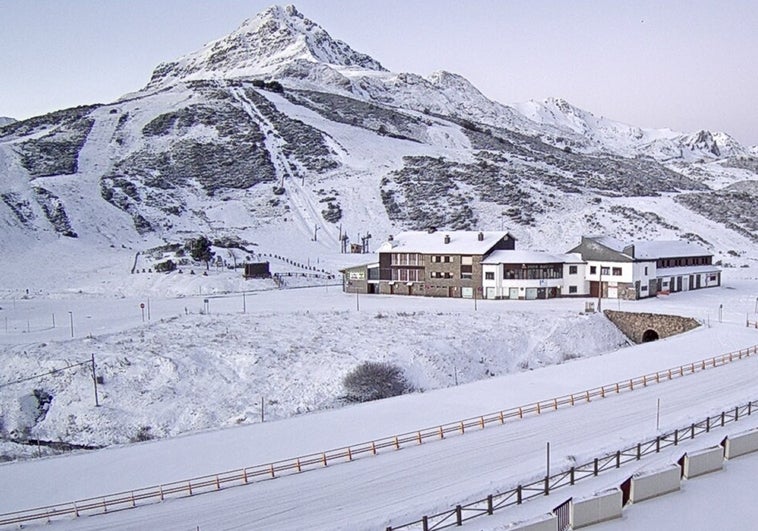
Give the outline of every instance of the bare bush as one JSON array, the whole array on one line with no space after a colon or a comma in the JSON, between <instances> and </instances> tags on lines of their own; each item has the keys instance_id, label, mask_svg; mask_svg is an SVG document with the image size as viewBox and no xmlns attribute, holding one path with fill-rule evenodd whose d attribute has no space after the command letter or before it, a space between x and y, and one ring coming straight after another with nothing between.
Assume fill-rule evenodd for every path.
<instances>
[{"instance_id":1,"label":"bare bush","mask_svg":"<svg viewBox=\"0 0 758 531\"><path fill-rule=\"evenodd\" d=\"M401 368L389 362L375 362L367 361L359 365L344 377L343 383L346 393L345 398L351 402L365 402L400 395L412 391L412 387L407 380Z\"/></svg>"}]
</instances>

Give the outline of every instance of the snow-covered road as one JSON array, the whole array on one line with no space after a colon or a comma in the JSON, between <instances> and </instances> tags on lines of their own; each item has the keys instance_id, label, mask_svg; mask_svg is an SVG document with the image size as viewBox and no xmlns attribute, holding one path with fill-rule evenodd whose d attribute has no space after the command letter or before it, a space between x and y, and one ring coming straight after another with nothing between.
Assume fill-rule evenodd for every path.
<instances>
[{"instance_id":1,"label":"snow-covered road","mask_svg":"<svg viewBox=\"0 0 758 531\"><path fill-rule=\"evenodd\" d=\"M411 448L275 480L111 514L63 521L59 525L68 529L141 528L145 526L164 529L231 529L235 528L286 529L375 529L400 524L544 475L546 442L550 442L553 471L656 436L656 401L661 400L661 431L683 426L756 397L753 383L758 366L757 356L716 369L525 420ZM546 398L649 372L651 364L657 370L704 358L718 344L725 351L758 343L758 334L748 329L724 325L595 358L412 397L408 397L270 424L271 433L258 439L292 451L314 449L308 442L311 433L306 419L318 417L324 433L315 437L322 444L365 440L385 427L422 428L442 419L424 416L424 401L466 405L450 412L457 418L493 411L491 392L497 387L512 387L520 397ZM178 469L199 470L191 465L206 459L218 464L239 458L240 434L256 439L249 427L216 432L65 458L47 459L0 467L0 484L24 484L2 511L19 508L20 500L77 498L93 494L87 485L120 485L143 479L137 486L147 486L155 475L172 481ZM180 449L185 466L167 459L162 449ZM757 416L740 421L740 429L758 425ZM376 413L376 423L366 422L366 414ZM416 425L412 426L396 416L405 414ZM332 415L336 420L331 429L323 429ZM275 456L275 449L262 454ZM401 403L407 409L392 409ZM46 479L57 487L43 485Z\"/></svg>"}]
</instances>

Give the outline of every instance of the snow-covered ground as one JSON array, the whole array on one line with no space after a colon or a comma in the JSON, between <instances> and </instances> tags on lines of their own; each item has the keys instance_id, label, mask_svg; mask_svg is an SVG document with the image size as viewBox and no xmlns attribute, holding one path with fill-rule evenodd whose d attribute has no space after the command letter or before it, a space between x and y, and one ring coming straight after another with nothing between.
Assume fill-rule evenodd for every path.
<instances>
[{"instance_id":1,"label":"snow-covered ground","mask_svg":"<svg viewBox=\"0 0 758 531\"><path fill-rule=\"evenodd\" d=\"M678 337L635 347L621 347L625 340L599 315L584 315L584 300L518 301L482 301L346 295L336 285L276 291L267 281L243 282L234 273L211 271L209 276L104 273L91 280L80 276L70 289L55 289L55 282L42 276L28 294L18 286L4 291L0 319L8 318L8 331L0 331L5 382L97 357L101 407L94 407L92 380L87 366L0 389L5 429L21 419L19 398L40 387L54 396L46 416L32 428L32 435L89 444L125 443L149 425L151 434L166 439L0 465L0 512L58 503L226 471L413 431L591 388L758 344L758 331L744 327L746 317L754 321L758 284L751 269L727 270L723 287L634 302L603 300L605 308L691 315L705 326ZM115 515L57 523L63 527L229 528L236 525L263 528L376 528L420 517L541 475L545 443L551 441L555 468L655 436L655 400L662 399L662 431L755 398L752 383L756 358L628 394L391 454L188 500L177 500ZM363 359L389 359L401 365L422 392L373 403L338 408L341 376ZM527 516L525 507L492 520L492 527ZM260 397L264 398L266 422L260 423ZM252 497L263 502L243 511Z\"/></svg>"}]
</instances>

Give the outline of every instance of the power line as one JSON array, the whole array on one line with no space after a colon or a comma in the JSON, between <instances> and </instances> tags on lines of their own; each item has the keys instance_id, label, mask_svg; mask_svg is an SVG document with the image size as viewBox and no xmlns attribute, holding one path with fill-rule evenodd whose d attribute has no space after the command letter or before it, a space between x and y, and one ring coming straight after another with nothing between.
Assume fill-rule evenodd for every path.
<instances>
[{"instance_id":1,"label":"power line","mask_svg":"<svg viewBox=\"0 0 758 531\"><path fill-rule=\"evenodd\" d=\"M55 369L49 372L39 374L14 381L0 384L0 388L1 388L21 383L28 381L37 379L42 377L51 375L70 369L85 365L91 365L93 362L89 360L68 366L61 369Z\"/></svg>"}]
</instances>

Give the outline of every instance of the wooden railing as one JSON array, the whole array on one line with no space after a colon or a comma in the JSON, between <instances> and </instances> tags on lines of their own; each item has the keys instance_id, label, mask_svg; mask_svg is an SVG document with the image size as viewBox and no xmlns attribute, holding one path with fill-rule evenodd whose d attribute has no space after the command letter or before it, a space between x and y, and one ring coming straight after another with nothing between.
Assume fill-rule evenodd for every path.
<instances>
[{"instance_id":1,"label":"wooden railing","mask_svg":"<svg viewBox=\"0 0 758 531\"><path fill-rule=\"evenodd\" d=\"M492 425L503 425L506 421L517 420L532 415L539 415L598 399L668 381L758 355L758 345L751 347L691 363L594 388L480 416L326 451L185 480L65 503L0 514L0 526L43 520L47 521L64 516L77 517L83 514L95 514L135 507L140 504L161 502L167 498L185 497L291 474L351 461L362 457L376 455L384 451L394 451L456 435L462 435L471 430L480 430Z\"/></svg>"},{"instance_id":2,"label":"wooden railing","mask_svg":"<svg viewBox=\"0 0 758 531\"><path fill-rule=\"evenodd\" d=\"M423 516L419 519L399 525L386 527L386 531L393 531L417 529L424 531L433 531L461 525L466 522L483 515L492 515L496 510L521 504L530 499L549 495L553 490L566 486L574 485L577 481L598 476L605 471L619 468L629 462L641 460L644 456L657 453L668 447L676 446L685 439L693 439L698 436L752 414L752 410L758 406L758 401L752 401L716 415L707 417L703 420L661 435L649 440L621 450L598 457L584 464L572 467L552 475L536 479L499 493L489 495L485 498L464 504L457 505L453 508L436 514Z\"/></svg>"}]
</instances>

